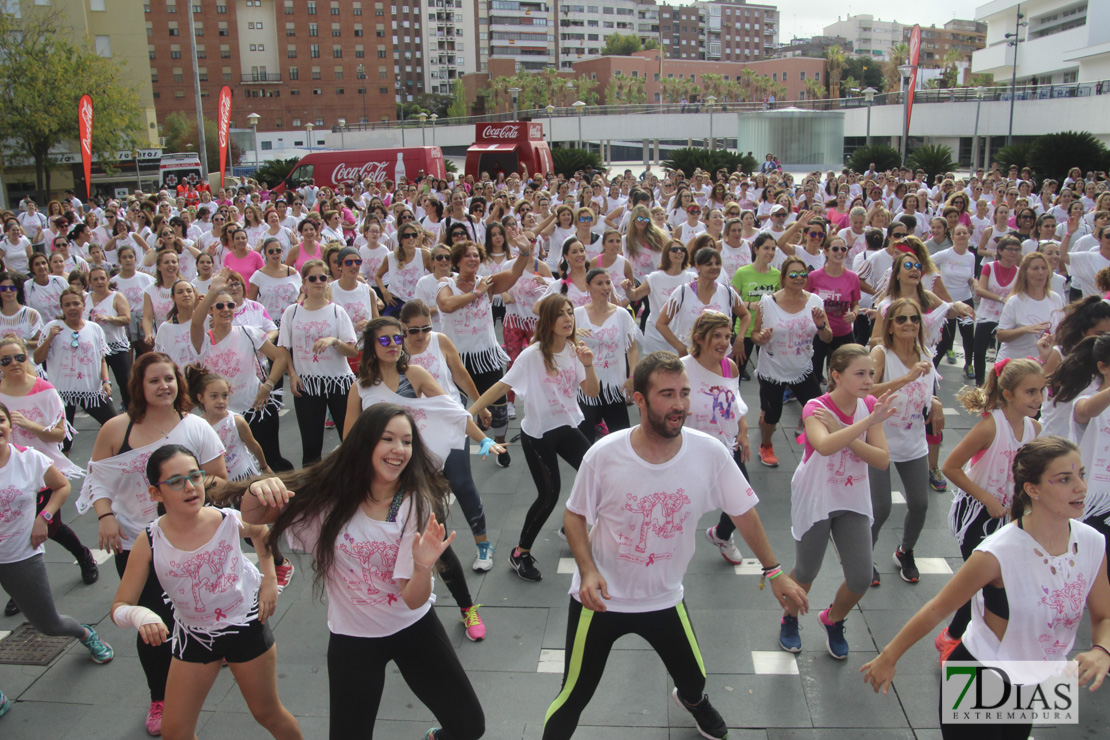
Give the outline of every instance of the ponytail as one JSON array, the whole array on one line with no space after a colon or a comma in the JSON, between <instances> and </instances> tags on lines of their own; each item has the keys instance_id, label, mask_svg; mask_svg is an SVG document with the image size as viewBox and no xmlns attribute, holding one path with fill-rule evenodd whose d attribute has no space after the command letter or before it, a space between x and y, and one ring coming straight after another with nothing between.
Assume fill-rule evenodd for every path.
<instances>
[{"instance_id":1,"label":"ponytail","mask_svg":"<svg viewBox=\"0 0 1110 740\"><path fill-rule=\"evenodd\" d=\"M1049 378L1049 389L1055 404L1070 403L1100 375L1098 363L1110 363L1110 335L1104 334L1085 338L1069 352Z\"/></svg>"},{"instance_id":2,"label":"ponytail","mask_svg":"<svg viewBox=\"0 0 1110 740\"><path fill-rule=\"evenodd\" d=\"M994 363L982 388L966 386L957 393L957 398L968 412L985 414L1005 405L1004 391L1015 389L1022 379L1030 375L1043 375L1043 370L1037 361L1030 359L1005 359Z\"/></svg>"},{"instance_id":3,"label":"ponytail","mask_svg":"<svg viewBox=\"0 0 1110 740\"><path fill-rule=\"evenodd\" d=\"M1054 435L1037 438L1021 446L1014 458L1012 465L1014 484L1014 494L1011 506L1010 516L1012 520L1019 520L1026 511L1032 509L1032 502L1029 493L1024 489L1027 483L1037 484L1041 482L1045 472L1052 461L1067 454L1080 452L1077 445L1068 439Z\"/></svg>"}]
</instances>

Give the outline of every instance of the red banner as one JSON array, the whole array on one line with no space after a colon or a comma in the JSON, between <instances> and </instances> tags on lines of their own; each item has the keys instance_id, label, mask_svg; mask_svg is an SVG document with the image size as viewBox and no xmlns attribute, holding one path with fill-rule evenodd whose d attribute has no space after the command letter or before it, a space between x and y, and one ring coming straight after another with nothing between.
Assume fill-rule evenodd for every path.
<instances>
[{"instance_id":1,"label":"red banner","mask_svg":"<svg viewBox=\"0 0 1110 740\"><path fill-rule=\"evenodd\" d=\"M220 186L224 187L224 182L228 152L231 103L232 93L229 86L224 86L220 92L218 100L218 134L219 152Z\"/></svg>"},{"instance_id":2,"label":"red banner","mask_svg":"<svg viewBox=\"0 0 1110 740\"><path fill-rule=\"evenodd\" d=\"M911 32L909 48L909 58L908 62L912 67L909 85L907 93L908 98L905 127L905 132L908 137L912 112L914 97L918 75L918 66L920 57L922 32L920 25L915 25Z\"/></svg>"},{"instance_id":3,"label":"red banner","mask_svg":"<svg viewBox=\"0 0 1110 740\"><path fill-rule=\"evenodd\" d=\"M91 147L93 123L93 104L91 96L86 94L80 98L78 109L79 117L79 135L86 187L86 198L91 197L91 176L92 154Z\"/></svg>"}]
</instances>

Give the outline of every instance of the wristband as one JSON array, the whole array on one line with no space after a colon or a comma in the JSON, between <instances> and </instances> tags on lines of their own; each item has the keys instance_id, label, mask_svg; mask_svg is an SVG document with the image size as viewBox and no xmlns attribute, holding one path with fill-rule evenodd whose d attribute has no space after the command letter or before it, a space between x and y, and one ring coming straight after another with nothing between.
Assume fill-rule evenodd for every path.
<instances>
[{"instance_id":1,"label":"wristband","mask_svg":"<svg viewBox=\"0 0 1110 740\"><path fill-rule=\"evenodd\" d=\"M414 567L426 570L430 570L435 566L435 561L429 564L421 563L414 559Z\"/></svg>"},{"instance_id":2,"label":"wristband","mask_svg":"<svg viewBox=\"0 0 1110 740\"><path fill-rule=\"evenodd\" d=\"M1110 656L1110 651L1106 648L1099 644L1094 644L1091 646L1091 650L1100 650Z\"/></svg>"},{"instance_id":3,"label":"wristband","mask_svg":"<svg viewBox=\"0 0 1110 740\"><path fill-rule=\"evenodd\" d=\"M131 627L138 629L147 624L164 624L161 618L154 612L146 607L122 605L113 610L112 619L114 623L121 627Z\"/></svg>"},{"instance_id":4,"label":"wristband","mask_svg":"<svg viewBox=\"0 0 1110 740\"><path fill-rule=\"evenodd\" d=\"M488 437L484 437L482 441L480 446L479 455L487 455L490 449L495 443L493 439Z\"/></svg>"},{"instance_id":5,"label":"wristband","mask_svg":"<svg viewBox=\"0 0 1110 740\"><path fill-rule=\"evenodd\" d=\"M275 389L276 385L273 380L267 379L261 384L266 387L271 391Z\"/></svg>"},{"instance_id":6,"label":"wristband","mask_svg":"<svg viewBox=\"0 0 1110 740\"><path fill-rule=\"evenodd\" d=\"M106 517L111 516L115 516L113 512L108 512L99 516L98 515L98 520L101 520Z\"/></svg>"}]
</instances>

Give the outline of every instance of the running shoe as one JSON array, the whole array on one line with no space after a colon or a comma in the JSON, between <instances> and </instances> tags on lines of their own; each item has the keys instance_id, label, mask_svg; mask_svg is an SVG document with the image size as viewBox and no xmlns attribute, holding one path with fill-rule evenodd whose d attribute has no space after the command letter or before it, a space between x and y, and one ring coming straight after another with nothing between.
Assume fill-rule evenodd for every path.
<instances>
[{"instance_id":1,"label":"running shoe","mask_svg":"<svg viewBox=\"0 0 1110 740\"><path fill-rule=\"evenodd\" d=\"M881 582L881 578L876 566L873 563L873 576L871 584L872 588L880 586Z\"/></svg>"},{"instance_id":2,"label":"running shoe","mask_svg":"<svg viewBox=\"0 0 1110 740\"><path fill-rule=\"evenodd\" d=\"M335 429L336 427L334 420L329 417L325 419L324 429Z\"/></svg>"},{"instance_id":3,"label":"running shoe","mask_svg":"<svg viewBox=\"0 0 1110 740\"><path fill-rule=\"evenodd\" d=\"M801 649L800 629L798 618L787 614L783 616L781 621L779 643L781 648L786 651L792 653L799 653Z\"/></svg>"},{"instance_id":4,"label":"running shoe","mask_svg":"<svg viewBox=\"0 0 1110 740\"><path fill-rule=\"evenodd\" d=\"M795 396L790 388L785 388L783 395L783 403L785 404L796 400Z\"/></svg>"},{"instance_id":5,"label":"running shoe","mask_svg":"<svg viewBox=\"0 0 1110 740\"><path fill-rule=\"evenodd\" d=\"M561 541L569 543L565 530L565 527L561 527L557 532L557 536Z\"/></svg>"},{"instance_id":6,"label":"running shoe","mask_svg":"<svg viewBox=\"0 0 1110 740\"><path fill-rule=\"evenodd\" d=\"M506 468L510 466L511 460L509 452L506 450L505 452L501 453L496 456L496 462L498 466L502 468Z\"/></svg>"},{"instance_id":7,"label":"running shoe","mask_svg":"<svg viewBox=\"0 0 1110 740\"><path fill-rule=\"evenodd\" d=\"M290 583L294 574L295 568L291 561L286 558L283 563L275 568L278 585L278 592L281 593Z\"/></svg>"},{"instance_id":8,"label":"running shoe","mask_svg":"<svg viewBox=\"0 0 1110 740\"><path fill-rule=\"evenodd\" d=\"M488 571L492 569L493 565L493 554L495 550L491 543L487 542L477 543L477 554L471 568L476 571Z\"/></svg>"},{"instance_id":9,"label":"running shoe","mask_svg":"<svg viewBox=\"0 0 1110 740\"><path fill-rule=\"evenodd\" d=\"M11 617L16 615L20 613L20 609L13 599L9 599L5 607L4 612L5 617Z\"/></svg>"},{"instance_id":10,"label":"running shoe","mask_svg":"<svg viewBox=\"0 0 1110 740\"><path fill-rule=\"evenodd\" d=\"M76 560L80 568L83 583L90 585L96 582L99 577L99 572L97 564L90 550L86 547L81 557Z\"/></svg>"},{"instance_id":11,"label":"running shoe","mask_svg":"<svg viewBox=\"0 0 1110 740\"><path fill-rule=\"evenodd\" d=\"M510 556L509 561L511 566L518 576L526 581L537 582L542 579L542 575L535 564L535 560L529 551L521 551L517 547Z\"/></svg>"},{"instance_id":12,"label":"running shoe","mask_svg":"<svg viewBox=\"0 0 1110 740\"><path fill-rule=\"evenodd\" d=\"M88 650L94 663L103 664L111 661L114 656L114 651L110 645L99 638L98 634L92 626L88 625L82 625L88 630L89 634L84 640L80 640L81 644Z\"/></svg>"},{"instance_id":13,"label":"running shoe","mask_svg":"<svg viewBox=\"0 0 1110 740\"><path fill-rule=\"evenodd\" d=\"M768 467L775 468L779 466L779 462L776 456L772 445L768 444L769 445L760 445L759 450L759 458L761 463Z\"/></svg>"},{"instance_id":14,"label":"running shoe","mask_svg":"<svg viewBox=\"0 0 1110 740\"><path fill-rule=\"evenodd\" d=\"M960 644L961 640L950 635L948 628L946 627L935 638L934 644L939 653L939 661L942 665L947 661L951 654Z\"/></svg>"},{"instance_id":15,"label":"running shoe","mask_svg":"<svg viewBox=\"0 0 1110 740\"><path fill-rule=\"evenodd\" d=\"M1 690L0 693L0 717L4 716L9 711L11 706L10 702Z\"/></svg>"},{"instance_id":16,"label":"running shoe","mask_svg":"<svg viewBox=\"0 0 1110 740\"><path fill-rule=\"evenodd\" d=\"M900 575L903 580L909 583L918 583L920 578L920 573L915 563L913 551L904 551L900 545L894 552L893 556L893 560L898 569Z\"/></svg>"},{"instance_id":17,"label":"running shoe","mask_svg":"<svg viewBox=\"0 0 1110 740\"><path fill-rule=\"evenodd\" d=\"M516 413L515 404L511 403L507 405L507 418L510 420L516 420Z\"/></svg>"},{"instance_id":18,"label":"running shoe","mask_svg":"<svg viewBox=\"0 0 1110 740\"><path fill-rule=\"evenodd\" d=\"M929 482L934 491L939 492L943 492L947 490L947 481L939 467L935 467L929 469Z\"/></svg>"},{"instance_id":19,"label":"running shoe","mask_svg":"<svg viewBox=\"0 0 1110 740\"><path fill-rule=\"evenodd\" d=\"M465 632L468 639L472 641L480 641L484 639L486 635L486 628L482 620L477 611L480 604L474 604L468 609L462 610L462 621L466 628Z\"/></svg>"},{"instance_id":20,"label":"running shoe","mask_svg":"<svg viewBox=\"0 0 1110 740\"><path fill-rule=\"evenodd\" d=\"M687 704L678 694L677 687L671 692L675 702L693 716L699 734L710 740L721 740L727 737L728 727L718 711L712 705L704 692L701 699L696 705Z\"/></svg>"},{"instance_id":21,"label":"running shoe","mask_svg":"<svg viewBox=\"0 0 1110 740\"><path fill-rule=\"evenodd\" d=\"M964 375L965 379L971 380L975 380L975 375L973 367L967 364L964 368Z\"/></svg>"},{"instance_id":22,"label":"running shoe","mask_svg":"<svg viewBox=\"0 0 1110 740\"><path fill-rule=\"evenodd\" d=\"M424 740L438 740L439 736L440 728L432 728L427 731Z\"/></svg>"},{"instance_id":23,"label":"running shoe","mask_svg":"<svg viewBox=\"0 0 1110 740\"><path fill-rule=\"evenodd\" d=\"M155 701L151 702L145 724L146 731L152 736L160 736L162 733L162 720L164 708L164 701Z\"/></svg>"},{"instance_id":24,"label":"running shoe","mask_svg":"<svg viewBox=\"0 0 1110 740\"><path fill-rule=\"evenodd\" d=\"M956 357L954 351L950 350L946 354L946 358L947 364L952 365L956 364Z\"/></svg>"},{"instance_id":25,"label":"running shoe","mask_svg":"<svg viewBox=\"0 0 1110 740\"><path fill-rule=\"evenodd\" d=\"M721 539L716 536L717 526L709 527L705 532L706 538L719 550L723 558L732 565L738 565L742 563L743 556L734 542L733 532L727 539Z\"/></svg>"},{"instance_id":26,"label":"running shoe","mask_svg":"<svg viewBox=\"0 0 1110 740\"><path fill-rule=\"evenodd\" d=\"M844 635L845 618L834 623L830 620L828 614L831 607L819 613L819 621L825 629L827 637L827 649L830 655L836 659L843 660L847 658L849 651L849 647Z\"/></svg>"},{"instance_id":27,"label":"running shoe","mask_svg":"<svg viewBox=\"0 0 1110 740\"><path fill-rule=\"evenodd\" d=\"M606 423L603 421L595 426L595 431L599 437L609 435L609 429Z\"/></svg>"}]
</instances>

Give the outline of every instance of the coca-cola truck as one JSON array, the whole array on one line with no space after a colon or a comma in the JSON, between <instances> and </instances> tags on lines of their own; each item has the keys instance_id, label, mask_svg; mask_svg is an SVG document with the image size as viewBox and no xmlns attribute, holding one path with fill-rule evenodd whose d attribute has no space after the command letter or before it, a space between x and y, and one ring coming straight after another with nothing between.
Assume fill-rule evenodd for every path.
<instances>
[{"instance_id":1,"label":"coca-cola truck","mask_svg":"<svg viewBox=\"0 0 1110 740\"><path fill-rule=\"evenodd\" d=\"M370 181L381 186L387 179L397 183L402 178L413 181L420 177L445 178L446 172L442 152L438 146L358 150L324 151L310 153L301 159L286 178L273 189L278 193L299 188L311 179L317 187L334 187L341 184Z\"/></svg>"},{"instance_id":2,"label":"coca-cola truck","mask_svg":"<svg viewBox=\"0 0 1110 740\"><path fill-rule=\"evenodd\" d=\"M507 175L515 172L523 175L526 169L528 174L545 174L553 170L553 163L549 147L544 137L542 124L533 122L505 122L501 123L476 123L475 142L466 153L465 174L473 176L476 181L483 172L488 173L491 179L495 179L500 172Z\"/></svg>"}]
</instances>

